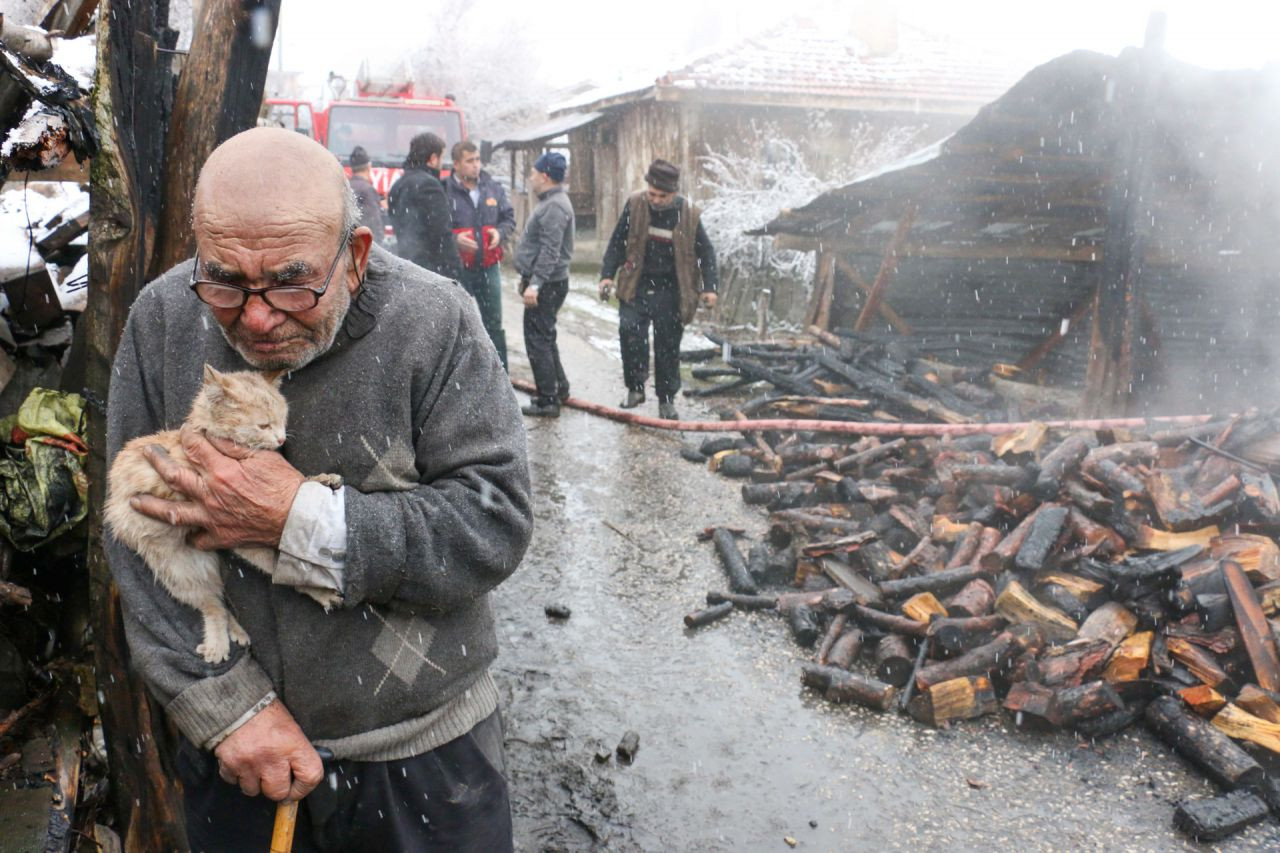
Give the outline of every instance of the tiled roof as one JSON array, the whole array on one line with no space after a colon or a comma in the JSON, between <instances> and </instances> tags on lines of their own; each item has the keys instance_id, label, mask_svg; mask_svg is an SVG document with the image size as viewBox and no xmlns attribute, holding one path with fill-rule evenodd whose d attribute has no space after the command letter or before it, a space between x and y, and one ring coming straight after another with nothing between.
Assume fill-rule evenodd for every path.
<instances>
[{"instance_id":1,"label":"tiled roof","mask_svg":"<svg viewBox=\"0 0 1280 853\"><path fill-rule=\"evenodd\" d=\"M719 53L704 58L659 79L659 85L684 89L868 99L940 102L981 105L999 96L1028 69L1008 59L910 24L899 24L897 51L885 56L870 56L866 46L854 35L800 22L786 24Z\"/></svg>"},{"instance_id":2,"label":"tiled roof","mask_svg":"<svg viewBox=\"0 0 1280 853\"><path fill-rule=\"evenodd\" d=\"M621 87L587 93L552 109L597 108L647 97L678 99L688 96L716 100L782 102L789 98L815 107L825 101L847 108L857 108L859 101L877 108L973 110L999 96L1029 68L1029 64L905 22L897 28L897 49L891 54L873 57L865 44L846 29L804 21L791 21L659 76L653 85Z\"/></svg>"}]
</instances>

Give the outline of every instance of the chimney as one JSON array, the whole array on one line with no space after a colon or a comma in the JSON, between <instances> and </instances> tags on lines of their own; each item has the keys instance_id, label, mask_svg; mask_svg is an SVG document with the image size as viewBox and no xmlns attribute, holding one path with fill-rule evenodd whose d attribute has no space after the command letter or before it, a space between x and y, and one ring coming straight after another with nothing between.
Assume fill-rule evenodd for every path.
<instances>
[{"instance_id":1,"label":"chimney","mask_svg":"<svg viewBox=\"0 0 1280 853\"><path fill-rule=\"evenodd\" d=\"M852 23L852 35L864 44L866 49L863 58L874 58L891 56L898 51L898 13L896 0L862 0L854 9Z\"/></svg>"}]
</instances>

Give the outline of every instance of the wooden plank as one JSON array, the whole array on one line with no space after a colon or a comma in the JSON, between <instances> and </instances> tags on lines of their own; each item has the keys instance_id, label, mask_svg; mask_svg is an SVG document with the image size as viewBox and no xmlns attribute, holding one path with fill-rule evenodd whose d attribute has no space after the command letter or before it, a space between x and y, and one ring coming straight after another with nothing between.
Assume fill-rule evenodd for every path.
<instances>
[{"instance_id":1,"label":"wooden plank","mask_svg":"<svg viewBox=\"0 0 1280 853\"><path fill-rule=\"evenodd\" d=\"M1274 692L1280 689L1280 659L1270 627L1262 611L1257 595L1239 564L1229 560L1223 562L1221 569L1236 616L1236 621L1255 673L1256 683L1265 690Z\"/></svg>"},{"instance_id":2,"label":"wooden plank","mask_svg":"<svg viewBox=\"0 0 1280 853\"><path fill-rule=\"evenodd\" d=\"M914 221L916 210L915 205L909 205L900 216L895 234L886 248L879 271L867 296L861 311L853 326L854 331L863 331L871 318L877 311L899 260L899 249L903 243Z\"/></svg>"},{"instance_id":3,"label":"wooden plank","mask_svg":"<svg viewBox=\"0 0 1280 853\"><path fill-rule=\"evenodd\" d=\"M912 329L905 319L901 317L889 303L887 299L882 299L878 309L880 316L886 320L894 330L900 334L907 335L912 334ZM872 287L853 266L850 262L840 255L834 253L836 266L866 295L870 294Z\"/></svg>"}]
</instances>

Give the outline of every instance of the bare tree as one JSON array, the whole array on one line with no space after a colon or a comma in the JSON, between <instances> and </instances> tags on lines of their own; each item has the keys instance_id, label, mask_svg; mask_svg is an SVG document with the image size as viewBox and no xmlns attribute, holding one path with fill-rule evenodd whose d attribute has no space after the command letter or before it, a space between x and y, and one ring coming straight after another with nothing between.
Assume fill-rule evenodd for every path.
<instances>
[{"instance_id":1,"label":"bare tree","mask_svg":"<svg viewBox=\"0 0 1280 853\"><path fill-rule=\"evenodd\" d=\"M491 138L508 129L542 119L551 88L543 82L538 56L549 47L537 44L528 34L524 11L513 11L509 5L489 0L445 0L433 18L437 28L428 34L410 59L417 84L437 93L453 95L466 112L474 135Z\"/></svg>"}]
</instances>

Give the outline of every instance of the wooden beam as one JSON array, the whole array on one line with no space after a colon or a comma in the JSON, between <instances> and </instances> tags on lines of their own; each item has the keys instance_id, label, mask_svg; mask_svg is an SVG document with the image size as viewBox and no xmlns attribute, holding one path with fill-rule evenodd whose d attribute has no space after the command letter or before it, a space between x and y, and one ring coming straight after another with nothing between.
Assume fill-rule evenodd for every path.
<instances>
[{"instance_id":1,"label":"wooden beam","mask_svg":"<svg viewBox=\"0 0 1280 853\"><path fill-rule=\"evenodd\" d=\"M815 275L813 292L805 316L804 326L817 325L824 329L829 328L824 324L819 322L819 317L823 314L825 309L826 320L829 324L831 292L834 276L834 256L832 252L819 250Z\"/></svg>"},{"instance_id":2,"label":"wooden beam","mask_svg":"<svg viewBox=\"0 0 1280 853\"><path fill-rule=\"evenodd\" d=\"M878 309L880 316L886 320L899 334L908 335L912 334L912 329L905 319L900 316L889 303L887 299L882 299ZM872 287L844 257L837 254L835 262L838 268L866 295L870 294Z\"/></svg>"},{"instance_id":3,"label":"wooden beam","mask_svg":"<svg viewBox=\"0 0 1280 853\"><path fill-rule=\"evenodd\" d=\"M870 320L877 311L899 259L899 251L914 221L916 210L915 205L910 205L900 216L895 234L885 250L880 269L859 315L854 324L854 331L863 331Z\"/></svg>"},{"instance_id":4,"label":"wooden beam","mask_svg":"<svg viewBox=\"0 0 1280 853\"><path fill-rule=\"evenodd\" d=\"M1145 195L1153 121L1150 107L1156 96L1162 62L1165 21L1164 13L1151 14L1144 46L1133 75L1121 75L1116 82L1116 96L1112 105L1112 115L1123 132L1113 170L1104 243L1108 250L1099 271L1099 283L1093 309L1093 323L1083 400L1083 416L1124 415L1132 394L1134 371L1133 352L1139 297L1137 280L1145 247Z\"/></svg>"},{"instance_id":5,"label":"wooden beam","mask_svg":"<svg viewBox=\"0 0 1280 853\"><path fill-rule=\"evenodd\" d=\"M260 3L243 0L205 0L193 28L195 35L178 83L167 142L164 178L164 191L152 275L157 275L194 254L190 217L190 204L199 170L215 147L236 133L254 126L262 102L266 73L282 0L264 0ZM271 38L259 46L250 37L250 15L265 10L270 17Z\"/></svg>"},{"instance_id":6,"label":"wooden beam","mask_svg":"<svg viewBox=\"0 0 1280 853\"><path fill-rule=\"evenodd\" d=\"M1030 371L1040 364L1047 355L1051 353L1064 338L1071 327L1079 323L1090 310L1096 297L1092 297L1083 301L1068 315L1062 318L1066 325L1065 331L1062 321L1052 334L1038 344L1017 362L1017 366L1024 371Z\"/></svg>"},{"instance_id":7,"label":"wooden beam","mask_svg":"<svg viewBox=\"0 0 1280 853\"><path fill-rule=\"evenodd\" d=\"M102 508L105 495L106 448L105 407L113 357L132 301L145 283L148 252L159 205L158 185L163 159L163 117L173 85L168 53L158 50L157 36L167 31L167 18L157 1L100 0L94 114L99 118L100 152L92 161L93 202L90 226L90 288L87 306L76 333L86 335L86 382L93 404L87 409L89 454L87 473L90 485L87 559L99 702L109 758L111 790L121 833L131 851L187 849L180 789L164 748L167 736L158 722L160 713L135 667L130 664L121 617L120 603L103 550Z\"/></svg>"}]
</instances>

